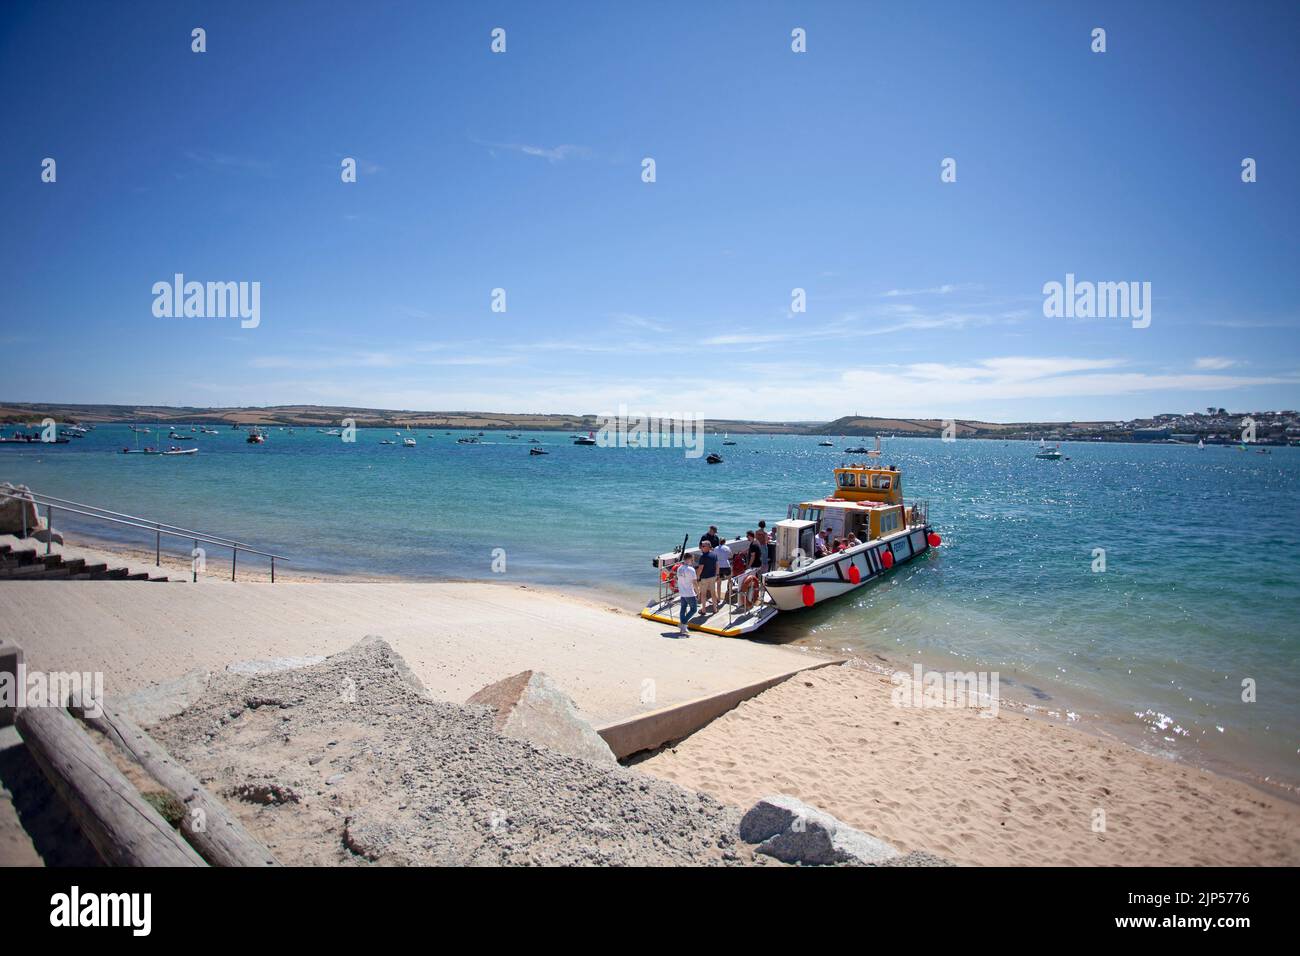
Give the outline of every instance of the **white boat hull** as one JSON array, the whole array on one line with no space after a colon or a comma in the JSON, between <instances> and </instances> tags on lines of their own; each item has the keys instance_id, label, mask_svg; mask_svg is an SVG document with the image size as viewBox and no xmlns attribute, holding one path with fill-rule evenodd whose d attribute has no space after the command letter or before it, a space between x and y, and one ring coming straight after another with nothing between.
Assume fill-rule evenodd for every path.
<instances>
[{"instance_id":1,"label":"white boat hull","mask_svg":"<svg viewBox=\"0 0 1300 956\"><path fill-rule=\"evenodd\" d=\"M766 589L776 607L782 611L801 610L834 599L859 588L887 572L881 556L888 549L895 555L892 567L896 567L929 550L929 527L914 527L867 543L841 553L816 560L796 571L780 571L769 573L764 580ZM857 569L858 581L852 581L852 569Z\"/></svg>"}]
</instances>

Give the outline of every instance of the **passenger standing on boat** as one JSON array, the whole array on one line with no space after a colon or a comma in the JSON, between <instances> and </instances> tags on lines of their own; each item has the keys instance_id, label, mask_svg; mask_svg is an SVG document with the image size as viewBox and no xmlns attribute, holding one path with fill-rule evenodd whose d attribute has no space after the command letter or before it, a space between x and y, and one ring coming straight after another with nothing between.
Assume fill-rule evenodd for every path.
<instances>
[{"instance_id":1,"label":"passenger standing on boat","mask_svg":"<svg viewBox=\"0 0 1300 956\"><path fill-rule=\"evenodd\" d=\"M757 543L755 532L751 530L746 532L747 542L747 569L758 571L762 569L762 550Z\"/></svg>"},{"instance_id":2,"label":"passenger standing on boat","mask_svg":"<svg viewBox=\"0 0 1300 956\"><path fill-rule=\"evenodd\" d=\"M705 535L701 539L701 543L707 540L713 548L717 548L721 542L716 526L711 525Z\"/></svg>"},{"instance_id":3,"label":"passenger standing on boat","mask_svg":"<svg viewBox=\"0 0 1300 956\"><path fill-rule=\"evenodd\" d=\"M826 548L821 532L814 536L813 542L814 546L814 559L820 558L826 556Z\"/></svg>"},{"instance_id":4,"label":"passenger standing on boat","mask_svg":"<svg viewBox=\"0 0 1300 956\"><path fill-rule=\"evenodd\" d=\"M718 556L713 551L710 543L706 538L701 544L696 591L700 606L699 611L706 614L716 612L719 608L719 591Z\"/></svg>"},{"instance_id":5,"label":"passenger standing on boat","mask_svg":"<svg viewBox=\"0 0 1300 956\"><path fill-rule=\"evenodd\" d=\"M713 549L718 561L720 579L728 579L731 575L731 565L733 557L731 550L724 539Z\"/></svg>"},{"instance_id":6,"label":"passenger standing on boat","mask_svg":"<svg viewBox=\"0 0 1300 956\"><path fill-rule=\"evenodd\" d=\"M755 535L755 540L760 549L761 559L761 571L766 574L769 569L769 549L770 539L765 526L765 521L760 520L758 524L758 529Z\"/></svg>"},{"instance_id":7,"label":"passenger standing on boat","mask_svg":"<svg viewBox=\"0 0 1300 956\"><path fill-rule=\"evenodd\" d=\"M696 610L698 603L695 591L696 573L693 563L693 556L689 553L684 555L682 561L677 565L676 574L677 588L681 607L680 614L680 633L684 636L689 634L687 623Z\"/></svg>"},{"instance_id":8,"label":"passenger standing on boat","mask_svg":"<svg viewBox=\"0 0 1300 956\"><path fill-rule=\"evenodd\" d=\"M771 570L776 566L776 542L766 529L766 522L760 519L757 534L760 538L760 542L765 548L764 572Z\"/></svg>"}]
</instances>

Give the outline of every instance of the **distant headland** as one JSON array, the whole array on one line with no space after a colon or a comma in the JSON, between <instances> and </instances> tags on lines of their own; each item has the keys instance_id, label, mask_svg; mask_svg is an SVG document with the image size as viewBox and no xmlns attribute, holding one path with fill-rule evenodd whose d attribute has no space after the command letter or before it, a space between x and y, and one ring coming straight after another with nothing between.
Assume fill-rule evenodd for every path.
<instances>
[{"instance_id":1,"label":"distant headland","mask_svg":"<svg viewBox=\"0 0 1300 956\"><path fill-rule=\"evenodd\" d=\"M739 434L798 434L867 437L876 435L968 439L1045 439L1051 441L1130 441L1227 444L1245 440L1267 445L1300 444L1300 412L1293 410L1265 410L1230 412L1222 408L1208 408L1201 412L1170 413L1124 421L1015 422L999 423L971 420L918 419L848 415L829 422L706 419L705 431ZM358 427L396 427L522 431L535 430L582 432L601 428L602 414L556 414L471 411L430 411L311 405L247 407L220 407L0 402L0 423L29 427L48 417L60 423L125 422L175 424L276 425L311 427L338 427L346 417Z\"/></svg>"}]
</instances>

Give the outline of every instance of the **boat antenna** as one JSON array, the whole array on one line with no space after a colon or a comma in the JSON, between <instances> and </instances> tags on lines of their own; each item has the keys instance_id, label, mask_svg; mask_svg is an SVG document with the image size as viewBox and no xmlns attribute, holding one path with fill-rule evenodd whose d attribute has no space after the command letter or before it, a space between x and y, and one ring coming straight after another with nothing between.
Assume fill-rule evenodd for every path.
<instances>
[{"instance_id":1,"label":"boat antenna","mask_svg":"<svg viewBox=\"0 0 1300 956\"><path fill-rule=\"evenodd\" d=\"M678 553L684 556L686 548L687 543L689 539L689 530L684 536L682 544L679 549Z\"/></svg>"}]
</instances>

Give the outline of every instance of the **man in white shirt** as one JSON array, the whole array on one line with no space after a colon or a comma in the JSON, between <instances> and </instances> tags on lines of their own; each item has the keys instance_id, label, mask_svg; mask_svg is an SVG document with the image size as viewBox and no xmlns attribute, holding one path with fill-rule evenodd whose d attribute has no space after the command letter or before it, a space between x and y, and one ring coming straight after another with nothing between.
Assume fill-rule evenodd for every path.
<instances>
[{"instance_id":1,"label":"man in white shirt","mask_svg":"<svg viewBox=\"0 0 1300 956\"><path fill-rule=\"evenodd\" d=\"M689 637L688 621L694 614L698 604L696 593L696 583L697 577L693 556L689 553L684 555L676 570L676 580L681 608L680 615L680 635Z\"/></svg>"},{"instance_id":2,"label":"man in white shirt","mask_svg":"<svg viewBox=\"0 0 1300 956\"><path fill-rule=\"evenodd\" d=\"M720 579L720 585L724 586L729 583L731 572L731 563L733 559L732 553L724 538L721 543L713 550L717 556ZM723 595L725 601L727 596L724 589Z\"/></svg>"}]
</instances>

